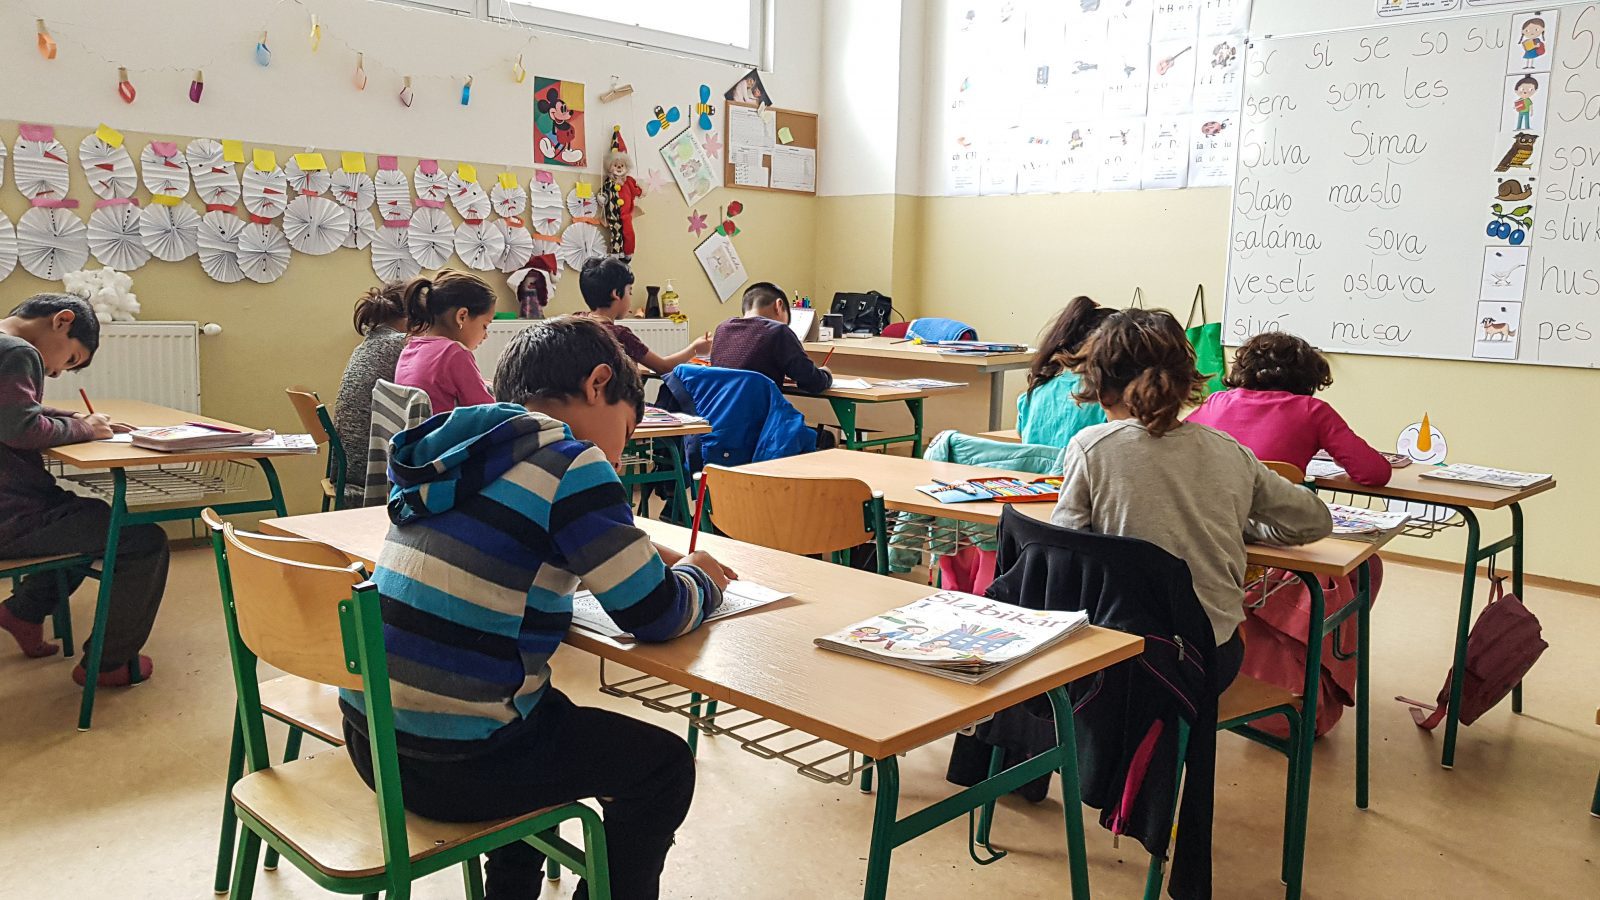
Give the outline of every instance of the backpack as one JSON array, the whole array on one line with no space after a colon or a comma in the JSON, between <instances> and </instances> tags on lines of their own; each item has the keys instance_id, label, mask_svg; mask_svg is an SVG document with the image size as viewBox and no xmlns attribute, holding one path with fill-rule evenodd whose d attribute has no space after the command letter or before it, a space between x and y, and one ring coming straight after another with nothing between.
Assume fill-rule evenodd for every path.
<instances>
[{"instance_id":1,"label":"backpack","mask_svg":"<svg viewBox=\"0 0 1600 900\"><path fill-rule=\"evenodd\" d=\"M836 292L829 313L843 316L843 333L864 331L878 336L889 323L893 310L891 298L874 290L864 293Z\"/></svg>"},{"instance_id":2,"label":"backpack","mask_svg":"<svg viewBox=\"0 0 1600 900\"><path fill-rule=\"evenodd\" d=\"M1460 724L1469 725L1498 703L1520 682L1548 646L1542 638L1540 623L1516 595L1503 593L1504 576L1491 576L1492 585L1488 604L1469 632L1461 707L1458 711ZM1450 693L1450 679L1448 675L1434 705L1399 697L1395 698L1412 706L1411 714L1419 727L1431 730L1445 719ZM1424 715L1423 709L1430 710L1432 714Z\"/></svg>"}]
</instances>

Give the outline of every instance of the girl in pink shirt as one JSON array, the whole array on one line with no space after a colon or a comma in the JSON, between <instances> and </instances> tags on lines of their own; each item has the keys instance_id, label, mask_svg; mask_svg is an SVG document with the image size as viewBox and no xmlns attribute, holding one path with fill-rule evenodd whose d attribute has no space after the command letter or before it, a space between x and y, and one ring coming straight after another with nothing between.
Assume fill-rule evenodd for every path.
<instances>
[{"instance_id":1,"label":"girl in pink shirt","mask_svg":"<svg viewBox=\"0 0 1600 900\"><path fill-rule=\"evenodd\" d=\"M495 308L495 295L491 287L477 276L445 268L430 278L419 274L405 285L403 299L412 335L396 364L395 377L397 384L419 388L427 392L435 415L461 406L494 403L471 352L484 341Z\"/></svg>"},{"instance_id":2,"label":"girl in pink shirt","mask_svg":"<svg viewBox=\"0 0 1600 900\"><path fill-rule=\"evenodd\" d=\"M1303 469L1320 450L1324 450L1358 483L1375 487L1387 484L1393 470L1389 462L1355 433L1330 405L1312 395L1333 383L1328 363L1316 349L1300 337L1281 332L1259 334L1240 346L1224 384L1231 389L1213 394L1186 420L1223 431L1254 452L1259 460L1285 462Z\"/></svg>"}]
</instances>

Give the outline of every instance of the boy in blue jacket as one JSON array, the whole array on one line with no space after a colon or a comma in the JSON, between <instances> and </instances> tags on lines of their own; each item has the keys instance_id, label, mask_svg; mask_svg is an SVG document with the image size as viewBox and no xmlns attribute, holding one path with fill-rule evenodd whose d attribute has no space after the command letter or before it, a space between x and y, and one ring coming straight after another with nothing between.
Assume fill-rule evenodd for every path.
<instances>
[{"instance_id":1,"label":"boy in blue jacket","mask_svg":"<svg viewBox=\"0 0 1600 900\"><path fill-rule=\"evenodd\" d=\"M373 578L381 594L405 803L419 815L450 822L513 816L583 798L601 798L614 898L657 898L665 857L693 797L694 765L685 741L664 729L613 712L577 706L551 684L548 661L570 627L573 593L581 585L593 593L618 626L643 641L663 641L691 631L718 605L732 573L702 551L685 557L654 545L635 524L615 466L643 411L643 388L635 369L600 323L569 316L534 324L511 341L495 375L496 404L457 408L395 436L391 450L390 529ZM488 854L487 897L538 897L543 854L518 842ZM342 697L348 753L370 786L372 768L360 695Z\"/></svg>"}]
</instances>

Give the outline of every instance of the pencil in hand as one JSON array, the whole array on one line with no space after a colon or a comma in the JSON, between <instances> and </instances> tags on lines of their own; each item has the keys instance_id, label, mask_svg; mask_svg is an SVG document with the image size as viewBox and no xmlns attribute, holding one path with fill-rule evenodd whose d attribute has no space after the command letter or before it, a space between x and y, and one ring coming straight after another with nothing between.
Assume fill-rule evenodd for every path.
<instances>
[{"instance_id":1,"label":"pencil in hand","mask_svg":"<svg viewBox=\"0 0 1600 900\"><path fill-rule=\"evenodd\" d=\"M88 413L88 414L92 415L96 414L91 402L90 401L85 389L81 388L80 387L79 392Z\"/></svg>"}]
</instances>

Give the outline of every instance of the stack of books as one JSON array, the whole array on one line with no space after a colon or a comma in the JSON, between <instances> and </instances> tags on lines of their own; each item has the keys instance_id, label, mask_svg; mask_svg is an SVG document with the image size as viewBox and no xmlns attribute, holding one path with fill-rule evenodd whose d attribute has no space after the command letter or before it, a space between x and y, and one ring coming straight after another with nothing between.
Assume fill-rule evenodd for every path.
<instances>
[{"instance_id":1,"label":"stack of books","mask_svg":"<svg viewBox=\"0 0 1600 900\"><path fill-rule=\"evenodd\" d=\"M129 436L129 442L136 447L166 452L215 451L246 451L263 455L278 454L314 454L318 452L317 444L310 434L293 434L279 435L270 430L260 432L236 430L202 423L187 423L179 425L135 429Z\"/></svg>"},{"instance_id":2,"label":"stack of books","mask_svg":"<svg viewBox=\"0 0 1600 900\"><path fill-rule=\"evenodd\" d=\"M1551 481L1554 475L1547 473L1529 473L1465 464L1451 464L1430 468L1420 473L1422 478L1460 482L1513 490L1518 490L1536 486Z\"/></svg>"}]
</instances>

